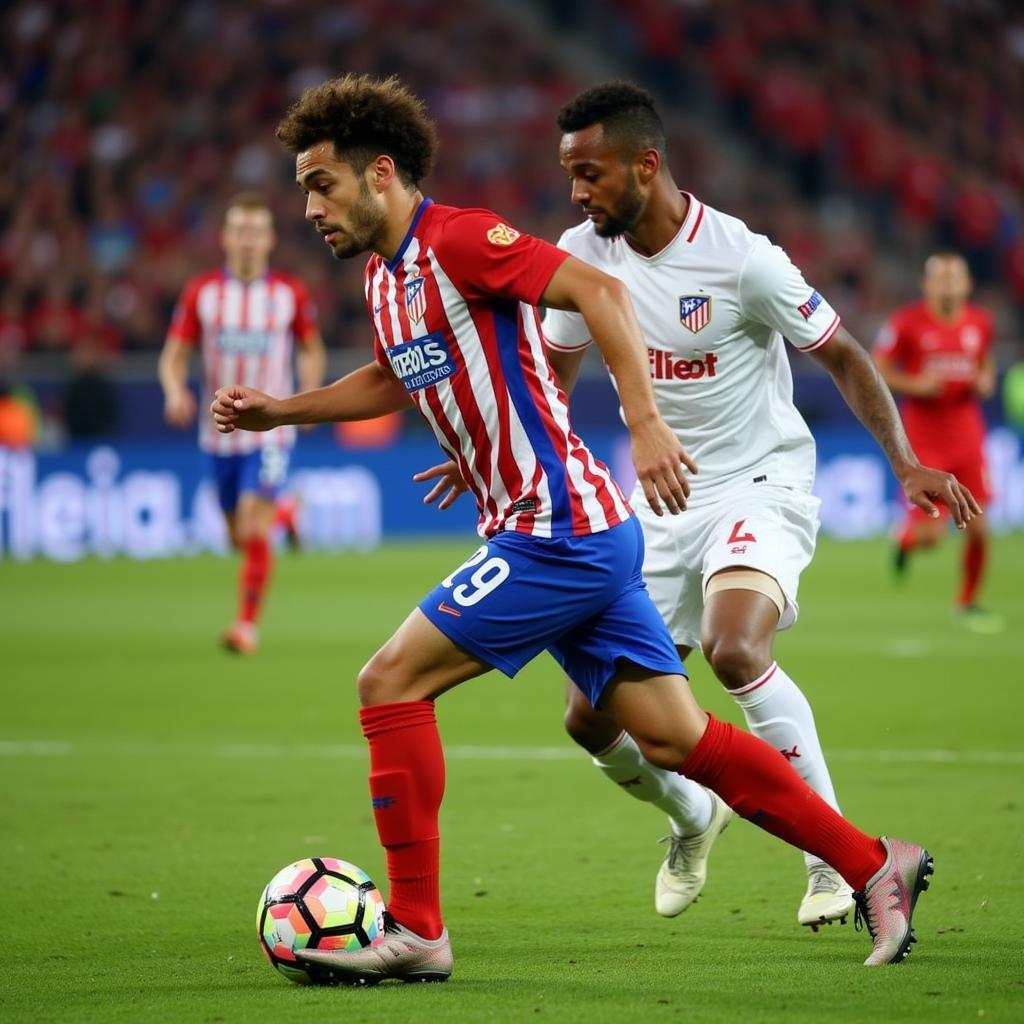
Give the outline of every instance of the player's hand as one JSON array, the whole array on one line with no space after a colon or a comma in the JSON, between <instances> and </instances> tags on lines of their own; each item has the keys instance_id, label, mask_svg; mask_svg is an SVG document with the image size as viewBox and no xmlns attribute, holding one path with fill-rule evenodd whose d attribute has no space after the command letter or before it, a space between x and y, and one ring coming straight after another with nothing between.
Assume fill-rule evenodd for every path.
<instances>
[{"instance_id":1,"label":"player's hand","mask_svg":"<svg viewBox=\"0 0 1024 1024\"><path fill-rule=\"evenodd\" d=\"M191 391L186 388L178 392L166 396L164 413L166 421L174 427L183 428L188 427L192 422L196 413L196 401Z\"/></svg>"},{"instance_id":2,"label":"player's hand","mask_svg":"<svg viewBox=\"0 0 1024 1024\"><path fill-rule=\"evenodd\" d=\"M423 504L430 504L436 501L447 488L447 492L438 505L438 510L444 510L451 506L468 488L454 461L448 461L412 475L416 482L424 482L434 479L438 479L436 483L423 499Z\"/></svg>"},{"instance_id":3,"label":"player's hand","mask_svg":"<svg viewBox=\"0 0 1024 1024\"><path fill-rule=\"evenodd\" d=\"M914 378L912 394L916 397L927 398L932 398L940 396L944 390L945 384L942 378L932 373L924 373Z\"/></svg>"},{"instance_id":4,"label":"player's hand","mask_svg":"<svg viewBox=\"0 0 1024 1024\"><path fill-rule=\"evenodd\" d=\"M695 475L698 468L675 434L659 415L634 426L630 431L633 462L647 501L656 515L664 515L662 503L673 516L686 509L690 488L683 467Z\"/></svg>"},{"instance_id":5,"label":"player's hand","mask_svg":"<svg viewBox=\"0 0 1024 1024\"><path fill-rule=\"evenodd\" d=\"M238 429L254 431L265 431L281 425L277 400L252 388L237 385L218 389L211 405L211 413L218 431L226 434Z\"/></svg>"},{"instance_id":6,"label":"player's hand","mask_svg":"<svg viewBox=\"0 0 1024 1024\"><path fill-rule=\"evenodd\" d=\"M923 510L932 518L938 518L940 513L934 502L938 501L948 506L957 529L963 529L968 521L982 513L981 507L970 491L951 474L924 466L917 466L904 475L900 481L908 500Z\"/></svg>"}]
</instances>

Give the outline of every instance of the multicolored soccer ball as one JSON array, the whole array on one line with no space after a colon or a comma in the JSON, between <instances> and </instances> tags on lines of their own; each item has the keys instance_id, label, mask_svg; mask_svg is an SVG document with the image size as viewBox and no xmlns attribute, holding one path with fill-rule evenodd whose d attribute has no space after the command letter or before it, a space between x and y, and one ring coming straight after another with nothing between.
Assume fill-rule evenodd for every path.
<instances>
[{"instance_id":1,"label":"multicolored soccer ball","mask_svg":"<svg viewBox=\"0 0 1024 1024\"><path fill-rule=\"evenodd\" d=\"M304 859L285 867L274 876L260 897L257 915L257 934L261 948L271 964L292 981L303 984L316 983L318 978L309 972L294 954L301 949L357 950L373 944L384 935L384 902L375 884L362 869L343 860L325 857Z\"/></svg>"}]
</instances>

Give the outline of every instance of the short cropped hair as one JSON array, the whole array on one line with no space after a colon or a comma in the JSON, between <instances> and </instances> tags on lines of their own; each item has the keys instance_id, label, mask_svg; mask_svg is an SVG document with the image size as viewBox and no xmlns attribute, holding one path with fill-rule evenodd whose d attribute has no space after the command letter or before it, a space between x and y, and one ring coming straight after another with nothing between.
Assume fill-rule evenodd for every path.
<instances>
[{"instance_id":1,"label":"short cropped hair","mask_svg":"<svg viewBox=\"0 0 1024 1024\"><path fill-rule=\"evenodd\" d=\"M666 153L666 143L664 125L655 108L652 94L635 84L624 81L612 81L588 88L562 107L557 116L558 127L564 133L576 132L597 124L602 124L607 139L633 153L643 149L656 149L664 160Z\"/></svg>"},{"instance_id":2,"label":"short cropped hair","mask_svg":"<svg viewBox=\"0 0 1024 1024\"><path fill-rule=\"evenodd\" d=\"M382 80L366 75L349 74L306 89L298 101L291 106L277 128L276 136L288 150L297 154L325 141L331 141L338 157L350 163L359 174L380 154L393 158L400 180L407 186L417 186L432 168L437 145L435 128L424 103L393 76Z\"/></svg>"},{"instance_id":3,"label":"short cropped hair","mask_svg":"<svg viewBox=\"0 0 1024 1024\"><path fill-rule=\"evenodd\" d=\"M266 210L272 216L272 210L265 196L257 191L244 191L236 194L230 198L225 207L224 215L226 221L228 212L233 209L254 210Z\"/></svg>"}]
</instances>

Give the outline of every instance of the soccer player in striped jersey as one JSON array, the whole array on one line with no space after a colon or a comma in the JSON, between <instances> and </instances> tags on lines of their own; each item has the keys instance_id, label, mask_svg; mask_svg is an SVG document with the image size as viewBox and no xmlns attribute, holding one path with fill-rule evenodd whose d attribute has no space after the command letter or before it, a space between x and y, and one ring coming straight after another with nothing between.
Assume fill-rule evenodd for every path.
<instances>
[{"instance_id":1,"label":"soccer player in striped jersey","mask_svg":"<svg viewBox=\"0 0 1024 1024\"><path fill-rule=\"evenodd\" d=\"M422 103L397 81L350 75L307 90L278 127L278 137L296 156L296 179L306 195L306 215L339 259L369 252L364 293L374 332L375 360L327 387L282 399L245 386L219 389L210 410L219 431L266 430L289 424L368 418L415 405L476 496L483 544L429 593L359 674L360 720L369 745L372 807L391 882L384 940L358 952L309 950L298 954L315 969L346 983L446 980L454 963L440 908L438 813L444 789L444 764L433 704L444 691L496 668L510 677L543 650L551 652L588 698L633 736L646 757L663 769L684 771L765 830L833 864L862 895L874 944L867 964L900 962L911 948L911 912L931 870L931 857L917 844L865 835L816 795L774 747L704 713L693 700L678 653L642 582L643 538L638 522L608 473L570 428L566 402L546 362L536 304L580 312L616 380L640 486L654 513L681 511L686 505L688 454L657 411L643 338L623 284L549 244L519 232L494 213L433 204L419 189L435 154L435 131Z\"/></svg>"},{"instance_id":2,"label":"soccer player in striped jersey","mask_svg":"<svg viewBox=\"0 0 1024 1024\"><path fill-rule=\"evenodd\" d=\"M241 193L227 204L221 236L226 265L194 277L186 286L178 302L159 361L159 375L164 394L166 420L176 427L186 428L195 417L196 403L187 381L190 355L198 346L203 357L203 396L211 396L218 386L229 382L283 392L293 389L292 363L296 362L300 389L316 388L322 381L326 357L312 301L303 283L268 267L275 240L271 210L263 198L255 193ZM258 643L257 627L272 566L271 529L279 515L275 504L285 480L296 430L291 426L263 434L222 435L205 415L200 421L199 441L216 484L231 543L243 555L239 575L239 603L235 622L222 638L228 650L244 654L256 653Z\"/></svg>"}]
</instances>

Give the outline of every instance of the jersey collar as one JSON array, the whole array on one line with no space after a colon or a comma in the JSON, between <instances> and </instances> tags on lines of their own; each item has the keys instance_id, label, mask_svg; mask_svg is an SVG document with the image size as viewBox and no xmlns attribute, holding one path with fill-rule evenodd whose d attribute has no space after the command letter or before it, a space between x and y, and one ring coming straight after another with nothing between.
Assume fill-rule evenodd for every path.
<instances>
[{"instance_id":1,"label":"jersey collar","mask_svg":"<svg viewBox=\"0 0 1024 1024\"><path fill-rule=\"evenodd\" d=\"M433 204L433 200L428 197L422 200L415 213L408 229L393 259L385 264L387 269L392 275L403 258L405 252L413 237L419 221L422 215L429 206Z\"/></svg>"},{"instance_id":2,"label":"jersey collar","mask_svg":"<svg viewBox=\"0 0 1024 1024\"><path fill-rule=\"evenodd\" d=\"M688 192L680 191L688 200L687 212L683 222L674 236L661 250L648 256L637 251L623 238L624 243L628 252L639 261L649 264L657 261L682 241L688 244L693 242L700 228L704 212L704 204Z\"/></svg>"}]
</instances>

